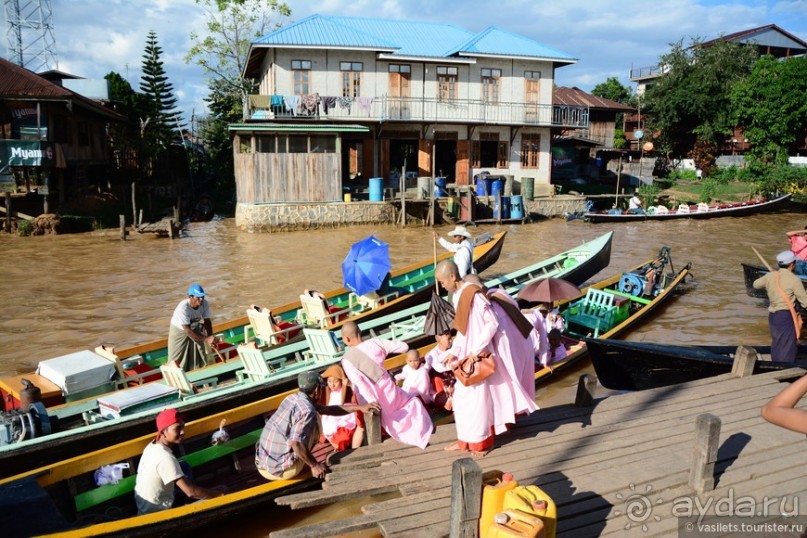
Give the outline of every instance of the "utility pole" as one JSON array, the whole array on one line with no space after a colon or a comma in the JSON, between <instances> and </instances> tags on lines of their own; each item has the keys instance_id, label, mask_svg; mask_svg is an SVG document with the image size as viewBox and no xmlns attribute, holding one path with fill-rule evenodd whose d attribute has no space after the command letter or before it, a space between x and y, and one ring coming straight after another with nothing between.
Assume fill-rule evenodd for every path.
<instances>
[{"instance_id":1,"label":"utility pole","mask_svg":"<svg viewBox=\"0 0 807 538\"><path fill-rule=\"evenodd\" d=\"M58 62L52 17L51 0L4 0L5 13L7 22L6 30L9 58L13 62L34 72L39 72L51 69L58 69Z\"/></svg>"}]
</instances>

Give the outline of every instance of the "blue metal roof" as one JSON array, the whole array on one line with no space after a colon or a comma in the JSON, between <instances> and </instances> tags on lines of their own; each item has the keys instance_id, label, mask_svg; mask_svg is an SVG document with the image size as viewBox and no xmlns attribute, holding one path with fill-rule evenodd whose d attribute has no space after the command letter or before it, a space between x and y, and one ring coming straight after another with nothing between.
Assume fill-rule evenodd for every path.
<instances>
[{"instance_id":1,"label":"blue metal roof","mask_svg":"<svg viewBox=\"0 0 807 538\"><path fill-rule=\"evenodd\" d=\"M452 53L481 54L527 57L548 58L575 62L576 58L558 50L520 35L492 26L473 36L469 41L458 46Z\"/></svg>"},{"instance_id":2,"label":"blue metal roof","mask_svg":"<svg viewBox=\"0 0 807 538\"><path fill-rule=\"evenodd\" d=\"M401 56L434 57L451 57L460 53L511 56L530 58L548 58L572 62L577 60L569 55L520 35L505 31L495 27L490 27L477 34L447 23L442 23L330 16L316 14L255 40L253 44L340 47L357 47L388 51Z\"/></svg>"}]
</instances>

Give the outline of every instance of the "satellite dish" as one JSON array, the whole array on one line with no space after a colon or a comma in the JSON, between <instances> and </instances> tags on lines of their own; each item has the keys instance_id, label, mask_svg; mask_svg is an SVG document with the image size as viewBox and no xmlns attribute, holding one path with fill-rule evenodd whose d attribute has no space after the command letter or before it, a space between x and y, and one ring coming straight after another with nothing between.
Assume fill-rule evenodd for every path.
<instances>
[{"instance_id":1,"label":"satellite dish","mask_svg":"<svg viewBox=\"0 0 807 538\"><path fill-rule=\"evenodd\" d=\"M642 130L637 130L635 131L634 132L634 136L636 139L640 139L642 138L644 133L643 132Z\"/></svg>"}]
</instances>

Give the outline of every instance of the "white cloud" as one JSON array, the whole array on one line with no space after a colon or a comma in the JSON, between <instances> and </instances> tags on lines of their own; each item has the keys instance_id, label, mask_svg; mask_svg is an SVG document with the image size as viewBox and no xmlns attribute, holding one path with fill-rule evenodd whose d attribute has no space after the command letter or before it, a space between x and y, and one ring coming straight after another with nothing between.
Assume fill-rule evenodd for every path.
<instances>
[{"instance_id":1,"label":"white cloud","mask_svg":"<svg viewBox=\"0 0 807 538\"><path fill-rule=\"evenodd\" d=\"M447 22L474 32L492 25L526 36L579 58L578 64L557 69L557 84L578 86L588 91L612 75L627 85L629 68L653 65L672 43L683 39L687 44L691 37L711 38L749 28L774 23L803 39L807 39L807 0L659 0L626 4L607 0L501 0L492 3L488 0L286 0L292 8L292 19L298 21L314 13L338 15ZM189 34L204 32L204 10L192 0L53 0L52 8L60 70L91 78L100 78L110 71L121 73L136 89L139 84L141 59L148 31L154 30L163 49L162 59L186 116L204 109L205 77L200 67L186 64L184 58L190 46Z\"/></svg>"}]
</instances>

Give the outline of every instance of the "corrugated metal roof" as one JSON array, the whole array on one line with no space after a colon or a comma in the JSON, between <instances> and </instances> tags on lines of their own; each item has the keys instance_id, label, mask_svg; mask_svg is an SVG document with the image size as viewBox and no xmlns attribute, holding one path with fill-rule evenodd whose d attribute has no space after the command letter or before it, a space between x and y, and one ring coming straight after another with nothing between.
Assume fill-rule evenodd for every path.
<instances>
[{"instance_id":1,"label":"corrugated metal roof","mask_svg":"<svg viewBox=\"0 0 807 538\"><path fill-rule=\"evenodd\" d=\"M636 109L609 99L599 97L581 90L575 87L555 87L553 90L553 105L579 106L583 106L595 109L611 110L616 111L632 111Z\"/></svg>"},{"instance_id":2,"label":"corrugated metal roof","mask_svg":"<svg viewBox=\"0 0 807 538\"><path fill-rule=\"evenodd\" d=\"M398 48L395 44L377 34L365 32L339 22L340 18L332 17L326 17L316 14L311 16L255 40L253 44L316 46L349 47L357 47L390 50Z\"/></svg>"},{"instance_id":3,"label":"corrugated metal roof","mask_svg":"<svg viewBox=\"0 0 807 538\"><path fill-rule=\"evenodd\" d=\"M496 27L492 25L474 36L468 41L460 45L452 52L470 54L468 55L479 54L524 57L548 58L573 62L576 58L558 50L525 37Z\"/></svg>"},{"instance_id":4,"label":"corrugated metal roof","mask_svg":"<svg viewBox=\"0 0 807 538\"><path fill-rule=\"evenodd\" d=\"M567 54L522 36L493 27L476 34L448 23L444 23L349 17L324 16L316 14L258 39L252 44L261 45L284 45L348 47L364 47L379 50L388 50L399 56L448 57L461 53L484 54L533 58L547 58L573 63L576 59Z\"/></svg>"},{"instance_id":5,"label":"corrugated metal roof","mask_svg":"<svg viewBox=\"0 0 807 538\"><path fill-rule=\"evenodd\" d=\"M121 120L126 117L94 101L47 80L29 70L4 59L0 57L0 99L12 100L17 99L38 99L42 101L71 101L82 107L116 120Z\"/></svg>"}]
</instances>

